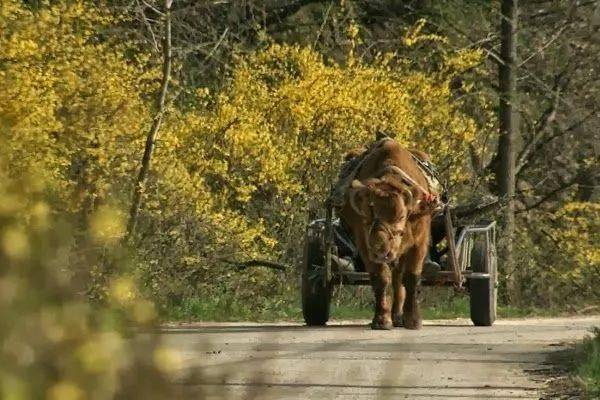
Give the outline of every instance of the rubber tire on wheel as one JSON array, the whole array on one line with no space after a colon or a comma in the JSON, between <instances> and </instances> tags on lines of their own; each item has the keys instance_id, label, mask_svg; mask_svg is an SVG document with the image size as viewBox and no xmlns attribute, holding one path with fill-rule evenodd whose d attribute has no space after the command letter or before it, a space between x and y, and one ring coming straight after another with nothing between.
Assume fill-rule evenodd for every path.
<instances>
[{"instance_id":1,"label":"rubber tire on wheel","mask_svg":"<svg viewBox=\"0 0 600 400\"><path fill-rule=\"evenodd\" d=\"M302 271L302 286L301 290L302 296L302 308L304 320L308 326L324 326L329 319L332 288L332 284L323 285L322 279L309 279L315 272L315 266L323 266L325 263L325 255L321 248L319 239L310 235L306 235L305 242L304 259L304 263Z\"/></svg>"},{"instance_id":2,"label":"rubber tire on wheel","mask_svg":"<svg viewBox=\"0 0 600 400\"><path fill-rule=\"evenodd\" d=\"M486 261L487 255L485 250L485 243L482 241L475 241L471 254L471 267L473 272L485 273L489 272L490 276L487 278L479 278L473 277L469 279L470 299L470 313L471 319L475 326L492 326L496 318L497 295L496 278L496 266L495 249L492 249L491 256L488 264ZM490 265L490 271L487 271L487 265Z\"/></svg>"}]
</instances>

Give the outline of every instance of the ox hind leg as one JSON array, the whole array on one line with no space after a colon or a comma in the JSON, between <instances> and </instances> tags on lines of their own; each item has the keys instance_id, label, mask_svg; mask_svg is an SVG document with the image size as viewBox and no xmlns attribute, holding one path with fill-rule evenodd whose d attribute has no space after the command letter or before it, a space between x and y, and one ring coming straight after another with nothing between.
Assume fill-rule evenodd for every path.
<instances>
[{"instance_id":1,"label":"ox hind leg","mask_svg":"<svg viewBox=\"0 0 600 400\"><path fill-rule=\"evenodd\" d=\"M375 314L371 326L372 329L387 330L393 327L391 316L390 298L391 280L392 282L391 270L387 264L371 264L369 270L370 279L375 298Z\"/></svg>"},{"instance_id":2,"label":"ox hind leg","mask_svg":"<svg viewBox=\"0 0 600 400\"><path fill-rule=\"evenodd\" d=\"M402 310L406 295L406 290L404 286L402 281L403 277L402 268L402 258L395 266L392 271L392 278L394 294L393 295L392 317L393 327L399 327L403 326Z\"/></svg>"},{"instance_id":3,"label":"ox hind leg","mask_svg":"<svg viewBox=\"0 0 600 400\"><path fill-rule=\"evenodd\" d=\"M421 329L422 323L417 296L418 287L420 280L423 262L428 250L427 241L424 245L412 247L403 258L403 265L399 265L402 269L402 283L405 289L406 293L402 310L402 316L403 326L408 329Z\"/></svg>"}]
</instances>

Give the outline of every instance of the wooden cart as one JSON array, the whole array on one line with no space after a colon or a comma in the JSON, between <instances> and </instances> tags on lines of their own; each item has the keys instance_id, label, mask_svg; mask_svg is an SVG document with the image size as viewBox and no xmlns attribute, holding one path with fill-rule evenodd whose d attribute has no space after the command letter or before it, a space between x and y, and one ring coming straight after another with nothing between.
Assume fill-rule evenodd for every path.
<instances>
[{"instance_id":1,"label":"wooden cart","mask_svg":"<svg viewBox=\"0 0 600 400\"><path fill-rule=\"evenodd\" d=\"M423 276L421 285L434 286L450 285L468 290L470 297L470 318L476 326L491 326L496 319L497 288L496 222L453 227L450 207L446 206L439 218L443 218L445 238L441 243L441 250L435 252L441 256L436 260L442 269L433 276ZM304 258L302 266L302 302L303 314L306 324L310 326L324 326L329 318L332 292L335 285L370 285L369 275L362 267L362 262L348 236L344 234L340 221L335 217L333 207L326 205L326 218L311 221L306 229Z\"/></svg>"}]
</instances>

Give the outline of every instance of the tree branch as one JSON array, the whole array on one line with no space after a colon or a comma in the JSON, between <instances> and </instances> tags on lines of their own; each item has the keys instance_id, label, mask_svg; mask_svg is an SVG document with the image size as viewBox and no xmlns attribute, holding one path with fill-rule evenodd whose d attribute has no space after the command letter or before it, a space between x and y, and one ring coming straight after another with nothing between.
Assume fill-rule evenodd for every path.
<instances>
[{"instance_id":1,"label":"tree branch","mask_svg":"<svg viewBox=\"0 0 600 400\"><path fill-rule=\"evenodd\" d=\"M251 267L255 267L260 266L281 271L285 271L291 268L287 265L271 261L258 259L254 259L245 261L238 261L226 259L221 259L220 261L236 266L239 270L243 270Z\"/></svg>"},{"instance_id":2,"label":"tree branch","mask_svg":"<svg viewBox=\"0 0 600 400\"><path fill-rule=\"evenodd\" d=\"M533 127L531 138L521 151L517 158L516 174L518 175L526 160L530 157L538 142L539 134L545 130L549 123L555 119L559 101L560 91L565 89L568 83L566 83L561 86L560 81L568 69L568 67L555 76L553 89L555 93L554 99L550 105L542 114Z\"/></svg>"},{"instance_id":3,"label":"tree branch","mask_svg":"<svg viewBox=\"0 0 600 400\"><path fill-rule=\"evenodd\" d=\"M265 20L265 25L269 26L275 23L280 22L284 20L298 11L303 7L310 4L315 3L320 3L324 0L298 0L296 1L290 1L285 3L289 3L281 6L270 11Z\"/></svg>"},{"instance_id":4,"label":"tree branch","mask_svg":"<svg viewBox=\"0 0 600 400\"><path fill-rule=\"evenodd\" d=\"M153 119L151 127L146 139L146 143L139 173L135 183L133 198L130 210L126 239L129 240L134 234L137 223L143 195L154 149L156 140L163 118L165 110L165 102L168 91L171 76L172 62L171 21L171 10L172 0L164 0L164 18L165 32L163 42L163 61L161 85L159 93L156 102L156 113Z\"/></svg>"},{"instance_id":5,"label":"tree branch","mask_svg":"<svg viewBox=\"0 0 600 400\"><path fill-rule=\"evenodd\" d=\"M463 206L458 206L452 210L452 214L455 218L459 219L464 218L471 217L485 213L501 207L507 202L503 197L504 202L498 198L486 203L476 204L471 204Z\"/></svg>"},{"instance_id":6,"label":"tree branch","mask_svg":"<svg viewBox=\"0 0 600 400\"><path fill-rule=\"evenodd\" d=\"M528 157L524 157L519 163L517 171L518 176L530 166L533 159L532 155L536 153L555 139L565 135L576 129L582 125L588 120L594 116L595 116L599 109L594 109L584 117L580 120L575 123L564 129L559 131L553 135L549 135L543 141L537 142L529 153Z\"/></svg>"},{"instance_id":7,"label":"tree branch","mask_svg":"<svg viewBox=\"0 0 600 400\"><path fill-rule=\"evenodd\" d=\"M518 214L529 211L540 206L540 205L549 200L556 195L566 189L576 184L579 178L577 175L576 177L561 185L557 188L551 191L545 195L539 200L532 204L527 206L522 209L515 211L516 214Z\"/></svg>"}]
</instances>

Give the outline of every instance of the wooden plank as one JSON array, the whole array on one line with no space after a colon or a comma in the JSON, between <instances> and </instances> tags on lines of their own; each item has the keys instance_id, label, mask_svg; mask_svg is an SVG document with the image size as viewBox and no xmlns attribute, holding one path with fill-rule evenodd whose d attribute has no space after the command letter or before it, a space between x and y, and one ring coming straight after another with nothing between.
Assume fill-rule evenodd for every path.
<instances>
[{"instance_id":1,"label":"wooden plank","mask_svg":"<svg viewBox=\"0 0 600 400\"><path fill-rule=\"evenodd\" d=\"M455 244L454 231L449 207L447 204L444 209L445 224L446 232L446 238L448 246L448 258L451 266L454 273L454 277L455 283L459 288L462 286L462 276L459 265L456 250Z\"/></svg>"}]
</instances>

